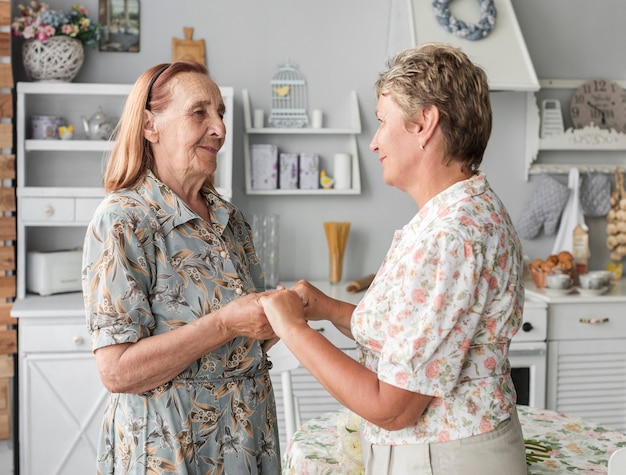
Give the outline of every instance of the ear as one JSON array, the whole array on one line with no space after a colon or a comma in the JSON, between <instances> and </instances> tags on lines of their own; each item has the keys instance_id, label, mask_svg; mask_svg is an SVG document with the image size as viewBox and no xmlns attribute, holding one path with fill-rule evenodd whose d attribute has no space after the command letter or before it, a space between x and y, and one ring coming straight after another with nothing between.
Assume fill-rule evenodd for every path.
<instances>
[{"instance_id":1,"label":"ear","mask_svg":"<svg viewBox=\"0 0 626 475\"><path fill-rule=\"evenodd\" d=\"M418 114L418 131L420 138L420 143L425 147L433 135L439 122L440 116L440 111L436 106L432 105L427 108L421 110Z\"/></svg>"},{"instance_id":2,"label":"ear","mask_svg":"<svg viewBox=\"0 0 626 475\"><path fill-rule=\"evenodd\" d=\"M144 136L149 142L153 143L157 143L159 138L158 128L156 126L156 121L154 115L151 111L144 110Z\"/></svg>"}]
</instances>

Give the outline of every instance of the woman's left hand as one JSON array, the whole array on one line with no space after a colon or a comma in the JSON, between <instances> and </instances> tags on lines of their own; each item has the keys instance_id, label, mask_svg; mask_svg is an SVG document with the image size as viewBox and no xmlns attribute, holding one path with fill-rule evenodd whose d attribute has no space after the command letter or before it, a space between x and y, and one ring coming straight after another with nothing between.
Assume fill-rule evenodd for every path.
<instances>
[{"instance_id":1,"label":"woman's left hand","mask_svg":"<svg viewBox=\"0 0 626 475\"><path fill-rule=\"evenodd\" d=\"M274 331L278 337L282 337L291 327L302 325L307 325L302 302L300 296L294 291L283 289L264 294L259 300Z\"/></svg>"}]
</instances>

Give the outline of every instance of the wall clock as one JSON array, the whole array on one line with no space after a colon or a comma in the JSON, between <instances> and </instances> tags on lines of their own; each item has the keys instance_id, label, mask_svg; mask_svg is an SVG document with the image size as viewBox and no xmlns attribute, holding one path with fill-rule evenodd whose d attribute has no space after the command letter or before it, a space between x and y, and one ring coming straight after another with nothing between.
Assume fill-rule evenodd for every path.
<instances>
[{"instance_id":1,"label":"wall clock","mask_svg":"<svg viewBox=\"0 0 626 475\"><path fill-rule=\"evenodd\" d=\"M626 91L616 82L603 79L587 81L577 88L570 103L570 113L572 122L575 128L581 128L593 124L602 129L614 129L619 132L626 133Z\"/></svg>"}]
</instances>

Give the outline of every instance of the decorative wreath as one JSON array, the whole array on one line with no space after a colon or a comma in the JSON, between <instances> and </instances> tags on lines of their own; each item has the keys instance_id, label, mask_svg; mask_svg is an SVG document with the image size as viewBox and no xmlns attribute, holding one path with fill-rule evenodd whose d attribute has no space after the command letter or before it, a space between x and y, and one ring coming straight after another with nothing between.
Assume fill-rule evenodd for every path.
<instances>
[{"instance_id":1,"label":"decorative wreath","mask_svg":"<svg viewBox=\"0 0 626 475\"><path fill-rule=\"evenodd\" d=\"M453 16L450 11L448 5L453 0L432 0L433 11L438 22L445 30L459 37L472 41L481 39L490 34L495 24L497 12L494 4L494 0L478 0L480 5L481 15L478 23L469 25Z\"/></svg>"}]
</instances>

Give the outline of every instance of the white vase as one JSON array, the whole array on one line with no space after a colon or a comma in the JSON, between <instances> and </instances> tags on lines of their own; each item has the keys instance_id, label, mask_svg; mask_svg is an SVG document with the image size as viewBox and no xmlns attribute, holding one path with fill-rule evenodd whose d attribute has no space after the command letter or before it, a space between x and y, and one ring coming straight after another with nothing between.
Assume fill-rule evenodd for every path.
<instances>
[{"instance_id":1,"label":"white vase","mask_svg":"<svg viewBox=\"0 0 626 475\"><path fill-rule=\"evenodd\" d=\"M27 76L34 81L52 81L69 82L75 77L84 61L84 46L81 41L67 36L53 36L42 42L34 39L26 40L22 47L22 59Z\"/></svg>"}]
</instances>

